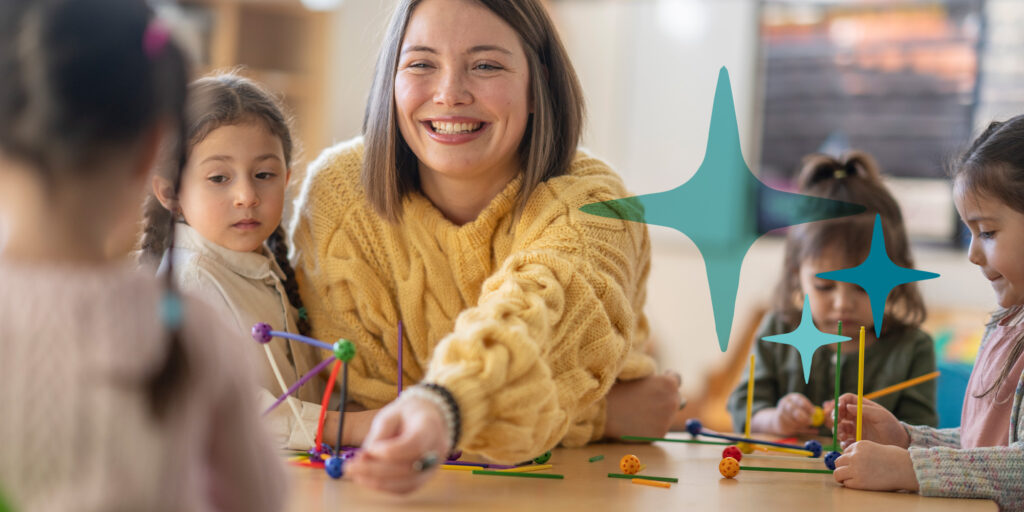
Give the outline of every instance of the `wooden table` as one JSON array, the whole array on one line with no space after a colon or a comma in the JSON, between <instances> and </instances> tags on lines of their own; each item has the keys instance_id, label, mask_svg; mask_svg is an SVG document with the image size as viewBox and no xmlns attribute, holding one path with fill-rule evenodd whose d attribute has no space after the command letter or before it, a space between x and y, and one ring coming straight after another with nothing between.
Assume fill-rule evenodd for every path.
<instances>
[{"instance_id":1,"label":"wooden table","mask_svg":"<svg viewBox=\"0 0 1024 512\"><path fill-rule=\"evenodd\" d=\"M717 472L723 446L658 442L653 444L599 444L577 449L556 449L550 462L554 466L545 472L564 474L565 480L533 479L474 475L470 472L442 470L424 487L408 496L395 496L363 488L350 481L332 481L322 469L289 466L291 496L286 510L296 512L351 510L365 511L388 510L501 511L505 510L570 511L599 511L670 510L781 511L785 512L838 510L884 512L905 510L927 512L958 511L998 511L994 501L921 497L917 494L850 490L836 484L831 475L742 471L734 480L725 479ZM676 477L680 482L667 489L632 484L629 480L608 478L606 473L618 471L619 458L628 453L636 454L647 467L641 474ZM742 465L751 465L824 469L822 459L806 459L786 455L760 456L756 453L743 458ZM603 460L589 464L588 458L600 454L605 455ZM671 434L677 438L689 438L687 434ZM464 455L463 460L481 460Z\"/></svg>"}]
</instances>

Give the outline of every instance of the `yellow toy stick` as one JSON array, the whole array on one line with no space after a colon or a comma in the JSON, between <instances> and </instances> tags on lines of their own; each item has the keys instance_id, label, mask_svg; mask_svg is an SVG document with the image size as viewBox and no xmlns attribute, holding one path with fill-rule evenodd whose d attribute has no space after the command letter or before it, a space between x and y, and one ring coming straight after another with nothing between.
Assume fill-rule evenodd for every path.
<instances>
[{"instance_id":1,"label":"yellow toy stick","mask_svg":"<svg viewBox=\"0 0 1024 512\"><path fill-rule=\"evenodd\" d=\"M935 371L905 381L870 393L864 396L865 399L872 400L916 385L936 378L940 376L941 372Z\"/></svg>"},{"instance_id":2,"label":"yellow toy stick","mask_svg":"<svg viewBox=\"0 0 1024 512\"><path fill-rule=\"evenodd\" d=\"M751 429L752 404L754 387L754 375L755 355L751 353L750 360L750 364L747 394L746 419L744 437L750 439Z\"/></svg>"},{"instance_id":3,"label":"yellow toy stick","mask_svg":"<svg viewBox=\"0 0 1024 512\"><path fill-rule=\"evenodd\" d=\"M807 450L792 448L787 448L772 446L755 445L754 448L760 451L772 451L786 453L808 457L813 456L814 452Z\"/></svg>"},{"instance_id":4,"label":"yellow toy stick","mask_svg":"<svg viewBox=\"0 0 1024 512\"><path fill-rule=\"evenodd\" d=\"M865 333L865 327L861 325L859 336L858 374L858 384L856 422L856 441L860 441L862 437L862 425L863 393L864 367Z\"/></svg>"}]
</instances>

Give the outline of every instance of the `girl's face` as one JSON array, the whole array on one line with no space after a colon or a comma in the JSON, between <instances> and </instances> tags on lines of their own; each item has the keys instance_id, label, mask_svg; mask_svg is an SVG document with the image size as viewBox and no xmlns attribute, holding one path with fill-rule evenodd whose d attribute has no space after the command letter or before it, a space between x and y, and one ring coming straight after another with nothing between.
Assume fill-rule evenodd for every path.
<instances>
[{"instance_id":1,"label":"girl's face","mask_svg":"<svg viewBox=\"0 0 1024 512\"><path fill-rule=\"evenodd\" d=\"M525 132L530 111L528 66L527 59L516 32L499 17L480 4L469 0L425 0L411 15L401 47L395 83L395 98L400 132L419 160L421 173L437 173L448 179L461 180L482 179L492 181L511 179L519 170L517 151Z\"/></svg>"},{"instance_id":2,"label":"girl's face","mask_svg":"<svg viewBox=\"0 0 1024 512\"><path fill-rule=\"evenodd\" d=\"M873 322L869 296L861 287L855 284L817 278L815 274L851 267L850 258L838 251L825 248L817 258L807 258L799 267L799 278L803 292L810 297L811 313L816 326L821 332L835 333L838 321L842 320L845 333L856 332L863 325L867 332L873 332Z\"/></svg>"},{"instance_id":3,"label":"girl's face","mask_svg":"<svg viewBox=\"0 0 1024 512\"><path fill-rule=\"evenodd\" d=\"M213 131L194 147L183 172L180 193L180 203L185 220L207 240L229 249L242 252L256 251L280 224L286 186L290 173L284 159L281 141L260 122L221 126Z\"/></svg>"},{"instance_id":4,"label":"girl's face","mask_svg":"<svg viewBox=\"0 0 1024 512\"><path fill-rule=\"evenodd\" d=\"M1024 220L1024 214L1011 208L999 200L986 195L964 190L958 179L954 199L958 213L971 232L972 237L968 253L969 261L980 267L983 274L989 281L996 294L998 304L1003 307L1024 304Z\"/></svg>"}]
</instances>

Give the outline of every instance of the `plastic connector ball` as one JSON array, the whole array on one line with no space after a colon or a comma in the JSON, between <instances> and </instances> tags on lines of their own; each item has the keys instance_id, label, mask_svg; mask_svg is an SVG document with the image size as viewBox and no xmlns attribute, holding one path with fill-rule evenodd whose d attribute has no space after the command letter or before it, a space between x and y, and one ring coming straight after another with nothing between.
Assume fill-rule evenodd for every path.
<instances>
[{"instance_id":1,"label":"plastic connector ball","mask_svg":"<svg viewBox=\"0 0 1024 512\"><path fill-rule=\"evenodd\" d=\"M836 461L841 455L841 453L835 451L831 451L825 456L824 460L825 466L830 470L834 471L836 467Z\"/></svg>"},{"instance_id":2,"label":"plastic connector ball","mask_svg":"<svg viewBox=\"0 0 1024 512\"><path fill-rule=\"evenodd\" d=\"M728 446L723 450L722 454L723 458L730 457L738 461L742 461L742 453L737 446Z\"/></svg>"},{"instance_id":3,"label":"plastic connector ball","mask_svg":"<svg viewBox=\"0 0 1024 512\"><path fill-rule=\"evenodd\" d=\"M696 419L690 419L686 421L686 428L687 432L694 436L698 436L702 431L702 425L700 421Z\"/></svg>"},{"instance_id":4,"label":"plastic connector ball","mask_svg":"<svg viewBox=\"0 0 1024 512\"><path fill-rule=\"evenodd\" d=\"M719 471L722 476L729 479L734 478L739 473L740 469L739 463L736 459L729 457L725 457L720 462L719 467Z\"/></svg>"},{"instance_id":5,"label":"plastic connector ball","mask_svg":"<svg viewBox=\"0 0 1024 512\"><path fill-rule=\"evenodd\" d=\"M267 343L271 341L272 337L270 333L272 329L270 325L265 323L257 323L252 327L251 334L254 340L260 343Z\"/></svg>"},{"instance_id":6,"label":"plastic connector ball","mask_svg":"<svg viewBox=\"0 0 1024 512\"><path fill-rule=\"evenodd\" d=\"M334 479L339 479L343 474L343 460L339 457L332 457L325 462L325 470L330 477Z\"/></svg>"},{"instance_id":7,"label":"plastic connector ball","mask_svg":"<svg viewBox=\"0 0 1024 512\"><path fill-rule=\"evenodd\" d=\"M620 468L622 473L632 475L638 473L640 469L640 461L638 457L631 454L629 454L622 457L620 461Z\"/></svg>"},{"instance_id":8,"label":"plastic connector ball","mask_svg":"<svg viewBox=\"0 0 1024 512\"><path fill-rule=\"evenodd\" d=\"M816 458L822 455L822 446L819 441L813 440L808 440L804 445L804 449L812 452L811 458Z\"/></svg>"}]
</instances>

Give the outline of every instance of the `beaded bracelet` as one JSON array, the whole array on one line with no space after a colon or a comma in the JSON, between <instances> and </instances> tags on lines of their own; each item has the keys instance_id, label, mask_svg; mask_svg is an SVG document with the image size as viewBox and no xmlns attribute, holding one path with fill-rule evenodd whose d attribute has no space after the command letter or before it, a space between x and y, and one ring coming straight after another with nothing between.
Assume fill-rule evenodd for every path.
<instances>
[{"instance_id":1,"label":"beaded bracelet","mask_svg":"<svg viewBox=\"0 0 1024 512\"><path fill-rule=\"evenodd\" d=\"M402 397L422 398L436 404L442 412L443 417L450 434L451 450L455 450L461 435L461 414L457 403L454 397L448 389L440 385L432 383L422 383L403 391Z\"/></svg>"}]
</instances>

